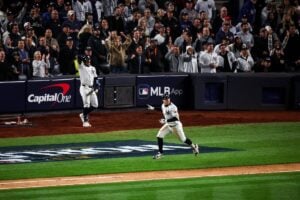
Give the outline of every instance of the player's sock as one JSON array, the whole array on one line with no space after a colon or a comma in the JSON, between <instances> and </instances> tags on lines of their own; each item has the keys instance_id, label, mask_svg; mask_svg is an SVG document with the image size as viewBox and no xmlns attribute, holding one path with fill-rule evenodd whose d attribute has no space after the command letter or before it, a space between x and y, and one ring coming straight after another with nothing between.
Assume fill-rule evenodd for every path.
<instances>
[{"instance_id":1,"label":"player's sock","mask_svg":"<svg viewBox=\"0 0 300 200\"><path fill-rule=\"evenodd\" d=\"M163 138L157 137L157 139L159 151L162 155L163 152Z\"/></svg>"},{"instance_id":2,"label":"player's sock","mask_svg":"<svg viewBox=\"0 0 300 200\"><path fill-rule=\"evenodd\" d=\"M95 108L91 106L92 107L88 108L87 114L91 113Z\"/></svg>"},{"instance_id":3,"label":"player's sock","mask_svg":"<svg viewBox=\"0 0 300 200\"><path fill-rule=\"evenodd\" d=\"M192 142L188 137L185 142L187 144L190 146L192 145Z\"/></svg>"},{"instance_id":4,"label":"player's sock","mask_svg":"<svg viewBox=\"0 0 300 200\"><path fill-rule=\"evenodd\" d=\"M89 108L84 108L83 111L84 122L87 122L88 120L88 118Z\"/></svg>"}]
</instances>

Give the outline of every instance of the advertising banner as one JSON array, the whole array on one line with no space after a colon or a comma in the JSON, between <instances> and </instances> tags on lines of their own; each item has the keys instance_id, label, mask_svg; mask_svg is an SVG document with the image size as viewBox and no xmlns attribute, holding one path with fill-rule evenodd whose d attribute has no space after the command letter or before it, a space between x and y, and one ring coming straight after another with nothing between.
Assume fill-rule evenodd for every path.
<instances>
[{"instance_id":1,"label":"advertising banner","mask_svg":"<svg viewBox=\"0 0 300 200\"><path fill-rule=\"evenodd\" d=\"M164 93L168 93L170 96L172 101L178 106L187 107L189 100L189 92L190 88L188 79L188 75L158 75L156 76L152 75L150 76L137 76L136 99L136 105L141 107L149 104L155 106L160 106L162 103L162 97Z\"/></svg>"},{"instance_id":2,"label":"advertising banner","mask_svg":"<svg viewBox=\"0 0 300 200\"><path fill-rule=\"evenodd\" d=\"M83 108L83 105L81 96L79 91L80 85L80 79L78 78L76 78L75 83L76 90L75 93L75 108L79 109ZM98 102L99 106L97 107L103 107L103 92L104 84L103 77L99 77L101 78L98 78L101 85L100 90L99 89L97 95L98 97Z\"/></svg>"},{"instance_id":3,"label":"advertising banner","mask_svg":"<svg viewBox=\"0 0 300 200\"><path fill-rule=\"evenodd\" d=\"M75 78L69 79L47 80L32 80L28 81L27 87L26 98L26 107L27 111L35 111L52 110L73 109L75 102L75 83L74 85Z\"/></svg>"},{"instance_id":4,"label":"advertising banner","mask_svg":"<svg viewBox=\"0 0 300 200\"><path fill-rule=\"evenodd\" d=\"M9 81L11 82L0 82L0 90L1 94L0 103L0 113L5 113L24 112L25 110L25 103L24 99L25 95L25 88L26 82L24 81L13 81L15 82Z\"/></svg>"}]
</instances>

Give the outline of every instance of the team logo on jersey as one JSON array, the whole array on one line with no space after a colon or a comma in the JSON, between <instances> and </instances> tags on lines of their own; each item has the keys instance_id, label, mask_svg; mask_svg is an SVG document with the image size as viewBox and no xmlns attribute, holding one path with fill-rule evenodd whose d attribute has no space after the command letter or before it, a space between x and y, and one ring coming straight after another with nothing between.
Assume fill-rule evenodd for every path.
<instances>
[{"instance_id":1,"label":"team logo on jersey","mask_svg":"<svg viewBox=\"0 0 300 200\"><path fill-rule=\"evenodd\" d=\"M139 140L130 140L126 141L111 141L101 142L79 143L49 145L22 146L10 147L0 147L0 164L23 163L41 162L73 160L92 159L127 157L148 156L152 156L157 150L157 146L156 142ZM165 143L164 148L165 155L180 154L191 154L192 152L191 148L186 145L170 143ZM230 151L234 151L234 149L210 147L200 146L201 153L206 153Z\"/></svg>"}]
</instances>

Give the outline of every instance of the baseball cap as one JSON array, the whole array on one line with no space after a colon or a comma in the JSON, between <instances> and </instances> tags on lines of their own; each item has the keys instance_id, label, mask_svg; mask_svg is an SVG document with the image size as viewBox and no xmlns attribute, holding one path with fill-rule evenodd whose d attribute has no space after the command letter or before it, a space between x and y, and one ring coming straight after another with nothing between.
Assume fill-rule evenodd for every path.
<instances>
[{"instance_id":1,"label":"baseball cap","mask_svg":"<svg viewBox=\"0 0 300 200\"><path fill-rule=\"evenodd\" d=\"M47 5L47 7L55 7L56 4L55 3L51 1L51 3L50 1Z\"/></svg>"},{"instance_id":2,"label":"baseball cap","mask_svg":"<svg viewBox=\"0 0 300 200\"><path fill-rule=\"evenodd\" d=\"M40 8L40 4L39 3L35 3L34 5L33 3L33 8Z\"/></svg>"},{"instance_id":3,"label":"baseball cap","mask_svg":"<svg viewBox=\"0 0 300 200\"><path fill-rule=\"evenodd\" d=\"M157 42L157 39L153 38L152 39L151 37L150 42Z\"/></svg>"},{"instance_id":4,"label":"baseball cap","mask_svg":"<svg viewBox=\"0 0 300 200\"><path fill-rule=\"evenodd\" d=\"M102 29L98 26L96 26L92 29L95 31L100 31Z\"/></svg>"},{"instance_id":5,"label":"baseball cap","mask_svg":"<svg viewBox=\"0 0 300 200\"><path fill-rule=\"evenodd\" d=\"M68 1L63 4L66 6L71 6L71 2Z\"/></svg>"},{"instance_id":6,"label":"baseball cap","mask_svg":"<svg viewBox=\"0 0 300 200\"><path fill-rule=\"evenodd\" d=\"M31 27L31 23L29 22L25 22L24 24L24 28L29 27Z\"/></svg>"},{"instance_id":7,"label":"baseball cap","mask_svg":"<svg viewBox=\"0 0 300 200\"><path fill-rule=\"evenodd\" d=\"M62 27L64 27L62 28L66 27L70 28L72 26L68 23L63 23Z\"/></svg>"},{"instance_id":8,"label":"baseball cap","mask_svg":"<svg viewBox=\"0 0 300 200\"><path fill-rule=\"evenodd\" d=\"M245 14L241 17L247 19L249 17Z\"/></svg>"},{"instance_id":9,"label":"baseball cap","mask_svg":"<svg viewBox=\"0 0 300 200\"><path fill-rule=\"evenodd\" d=\"M265 30L267 31L271 31L272 30L271 26L267 25L266 27L265 25Z\"/></svg>"},{"instance_id":10,"label":"baseball cap","mask_svg":"<svg viewBox=\"0 0 300 200\"><path fill-rule=\"evenodd\" d=\"M12 54L12 56L20 56L18 51L13 51Z\"/></svg>"},{"instance_id":11,"label":"baseball cap","mask_svg":"<svg viewBox=\"0 0 300 200\"><path fill-rule=\"evenodd\" d=\"M187 0L186 3L193 3L193 0Z\"/></svg>"},{"instance_id":12,"label":"baseball cap","mask_svg":"<svg viewBox=\"0 0 300 200\"><path fill-rule=\"evenodd\" d=\"M162 99L170 99L170 95L167 93L165 93L162 97Z\"/></svg>"},{"instance_id":13,"label":"baseball cap","mask_svg":"<svg viewBox=\"0 0 300 200\"><path fill-rule=\"evenodd\" d=\"M69 16L73 15L75 12L73 10L69 10L67 14Z\"/></svg>"},{"instance_id":14,"label":"baseball cap","mask_svg":"<svg viewBox=\"0 0 300 200\"><path fill-rule=\"evenodd\" d=\"M83 56L82 61L85 62L90 61L91 60L90 56Z\"/></svg>"},{"instance_id":15,"label":"baseball cap","mask_svg":"<svg viewBox=\"0 0 300 200\"><path fill-rule=\"evenodd\" d=\"M207 45L214 44L214 41L210 38L204 43Z\"/></svg>"},{"instance_id":16,"label":"baseball cap","mask_svg":"<svg viewBox=\"0 0 300 200\"><path fill-rule=\"evenodd\" d=\"M242 45L241 49L243 50L247 50L248 48L246 44L245 43L243 44Z\"/></svg>"},{"instance_id":17,"label":"baseball cap","mask_svg":"<svg viewBox=\"0 0 300 200\"><path fill-rule=\"evenodd\" d=\"M66 41L73 41L73 38L70 36L69 35L66 39Z\"/></svg>"},{"instance_id":18,"label":"baseball cap","mask_svg":"<svg viewBox=\"0 0 300 200\"><path fill-rule=\"evenodd\" d=\"M265 59L266 61L271 62L271 59L268 55Z\"/></svg>"},{"instance_id":19,"label":"baseball cap","mask_svg":"<svg viewBox=\"0 0 300 200\"><path fill-rule=\"evenodd\" d=\"M235 34L234 37L234 39L239 38L241 38L241 36L237 34Z\"/></svg>"},{"instance_id":20,"label":"baseball cap","mask_svg":"<svg viewBox=\"0 0 300 200\"><path fill-rule=\"evenodd\" d=\"M193 47L189 45L187 46L186 47L186 51L189 49L193 49Z\"/></svg>"},{"instance_id":21,"label":"baseball cap","mask_svg":"<svg viewBox=\"0 0 300 200\"><path fill-rule=\"evenodd\" d=\"M86 45L85 50L87 50L88 51L93 49L89 46L87 46Z\"/></svg>"},{"instance_id":22,"label":"baseball cap","mask_svg":"<svg viewBox=\"0 0 300 200\"><path fill-rule=\"evenodd\" d=\"M12 11L8 9L6 12L6 15L10 16L8 15L13 15L13 12Z\"/></svg>"}]
</instances>

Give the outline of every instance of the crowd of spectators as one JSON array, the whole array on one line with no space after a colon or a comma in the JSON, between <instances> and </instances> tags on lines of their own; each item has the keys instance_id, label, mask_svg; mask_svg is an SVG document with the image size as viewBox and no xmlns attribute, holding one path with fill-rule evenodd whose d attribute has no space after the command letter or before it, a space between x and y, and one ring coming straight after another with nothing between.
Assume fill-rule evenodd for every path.
<instances>
[{"instance_id":1,"label":"crowd of spectators","mask_svg":"<svg viewBox=\"0 0 300 200\"><path fill-rule=\"evenodd\" d=\"M89 0L40 0L24 1L12 0L6 4L1 3L0 19L1 31L0 54L0 80L11 80L39 78L64 75L76 75L83 55L91 56L92 65L96 67L98 74L117 73L130 73L139 74L157 72L213 73L226 72L238 73L245 72L300 72L300 38L299 34L300 16L300 6L298 0L261 0L246 0L238 9L234 6L237 1L228 0L226 4L217 7L215 0Z\"/></svg>"}]
</instances>

